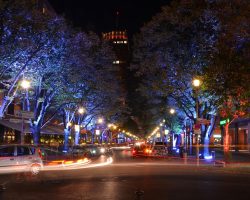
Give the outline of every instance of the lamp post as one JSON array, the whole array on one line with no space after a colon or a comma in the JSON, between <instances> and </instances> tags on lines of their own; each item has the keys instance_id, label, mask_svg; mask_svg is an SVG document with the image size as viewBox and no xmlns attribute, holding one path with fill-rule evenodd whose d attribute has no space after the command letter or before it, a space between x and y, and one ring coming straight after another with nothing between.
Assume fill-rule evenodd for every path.
<instances>
[{"instance_id":1,"label":"lamp post","mask_svg":"<svg viewBox=\"0 0 250 200\"><path fill-rule=\"evenodd\" d=\"M107 128L108 126L108 143L112 144L112 139L113 135L112 131L115 131L117 128L117 126L113 124L108 124Z\"/></svg>"},{"instance_id":2,"label":"lamp post","mask_svg":"<svg viewBox=\"0 0 250 200\"><path fill-rule=\"evenodd\" d=\"M98 118L97 122L98 126L97 125L96 135L98 143L102 142L102 138L101 127L101 123L102 125L104 121L103 118Z\"/></svg>"},{"instance_id":3,"label":"lamp post","mask_svg":"<svg viewBox=\"0 0 250 200\"><path fill-rule=\"evenodd\" d=\"M173 124L172 125L173 121L172 123L173 120L171 120L170 124L170 128L172 135L172 144L173 148L172 148L173 150L175 145L174 144L174 137ZM171 115L174 115L176 111L174 110L176 109L171 108L169 111Z\"/></svg>"},{"instance_id":4,"label":"lamp post","mask_svg":"<svg viewBox=\"0 0 250 200\"><path fill-rule=\"evenodd\" d=\"M23 79L20 85L22 85L20 86L24 89L23 98L23 102L22 109L24 112L25 108L25 100L27 97L27 106L29 109L28 100L28 90L30 87L30 82L27 80ZM24 119L23 114L21 114L22 116L22 120L21 135L21 144L24 144Z\"/></svg>"},{"instance_id":5,"label":"lamp post","mask_svg":"<svg viewBox=\"0 0 250 200\"><path fill-rule=\"evenodd\" d=\"M201 81L198 79L194 79L192 82L192 83L195 88L195 92L196 108L196 124L197 124L199 116L199 107L198 94L198 90L201 84ZM196 155L197 165L199 165L199 134L196 134Z\"/></svg>"},{"instance_id":6,"label":"lamp post","mask_svg":"<svg viewBox=\"0 0 250 200\"><path fill-rule=\"evenodd\" d=\"M81 118L85 111L86 110L82 107L81 106L78 110L78 114L79 114L78 118L78 122L75 126L75 145L78 145L79 143L80 129L80 124Z\"/></svg>"},{"instance_id":7,"label":"lamp post","mask_svg":"<svg viewBox=\"0 0 250 200\"><path fill-rule=\"evenodd\" d=\"M198 119L199 115L199 109L198 94L198 90L200 86L201 83L199 79L194 79L193 81L193 85L196 89L196 96L195 94L196 100L196 119Z\"/></svg>"}]
</instances>

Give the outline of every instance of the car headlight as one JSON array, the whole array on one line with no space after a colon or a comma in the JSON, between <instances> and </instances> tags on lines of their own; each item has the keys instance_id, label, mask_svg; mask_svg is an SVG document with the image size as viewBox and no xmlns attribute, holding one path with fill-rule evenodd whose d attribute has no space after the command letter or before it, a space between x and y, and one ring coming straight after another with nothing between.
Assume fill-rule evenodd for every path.
<instances>
[{"instance_id":1,"label":"car headlight","mask_svg":"<svg viewBox=\"0 0 250 200\"><path fill-rule=\"evenodd\" d=\"M101 148L100 151L101 153L105 153L105 148Z\"/></svg>"}]
</instances>

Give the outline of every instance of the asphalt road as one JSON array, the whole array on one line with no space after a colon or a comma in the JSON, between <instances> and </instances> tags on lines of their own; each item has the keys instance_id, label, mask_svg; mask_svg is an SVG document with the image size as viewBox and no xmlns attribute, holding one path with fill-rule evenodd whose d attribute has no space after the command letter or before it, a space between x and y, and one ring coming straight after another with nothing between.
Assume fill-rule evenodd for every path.
<instances>
[{"instance_id":1,"label":"asphalt road","mask_svg":"<svg viewBox=\"0 0 250 200\"><path fill-rule=\"evenodd\" d=\"M172 160L164 159L131 158L129 151L115 151L112 164L102 166L101 163L106 163L106 157L101 157L84 168L74 169L49 171L43 172L38 177L22 176L17 174L11 175L0 176L1 183L3 184L3 189L0 193L0 200L38 200L42 199L49 200L131 200L137 199L146 200L155 200L190 199L194 200L209 199L224 199L245 200L250 199L250 167L222 167L210 165L203 165L197 166L193 163L185 165L183 162L176 162Z\"/></svg>"}]
</instances>

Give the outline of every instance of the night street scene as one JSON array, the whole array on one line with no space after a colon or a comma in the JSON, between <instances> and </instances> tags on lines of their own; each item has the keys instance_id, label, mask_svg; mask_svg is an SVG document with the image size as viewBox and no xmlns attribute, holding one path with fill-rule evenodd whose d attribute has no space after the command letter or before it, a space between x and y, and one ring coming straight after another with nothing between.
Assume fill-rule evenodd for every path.
<instances>
[{"instance_id":1,"label":"night street scene","mask_svg":"<svg viewBox=\"0 0 250 200\"><path fill-rule=\"evenodd\" d=\"M250 200L250 24L250 0L98 0L0 0L0 200L218 200Z\"/></svg>"}]
</instances>

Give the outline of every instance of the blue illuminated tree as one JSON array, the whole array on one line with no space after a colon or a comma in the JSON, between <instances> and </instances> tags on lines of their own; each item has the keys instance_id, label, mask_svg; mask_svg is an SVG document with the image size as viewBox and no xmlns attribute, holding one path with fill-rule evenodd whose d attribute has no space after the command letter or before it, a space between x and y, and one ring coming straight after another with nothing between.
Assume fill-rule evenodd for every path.
<instances>
[{"instance_id":1,"label":"blue illuminated tree","mask_svg":"<svg viewBox=\"0 0 250 200\"><path fill-rule=\"evenodd\" d=\"M3 117L6 110L9 105L13 100L20 88L18 84L22 78L32 78L31 74L39 73L42 69L41 60L45 60L48 55L55 53L55 49L57 49L58 39L57 29L61 22L61 19L49 14L43 14L37 7L36 1L24 1L13 1L9 2L5 1L0 2L1 27L2 27L1 35L0 54L0 79L4 92L4 98L0 106L0 117Z\"/></svg>"},{"instance_id":2,"label":"blue illuminated tree","mask_svg":"<svg viewBox=\"0 0 250 200\"><path fill-rule=\"evenodd\" d=\"M195 112L195 98L192 86L192 79L196 76L202 75L203 66L207 65L210 54L213 50L216 37L216 30L218 25L216 19L208 8L210 3L203 1L199 2L187 3L184 1L174 2L169 6L163 7L162 12L157 15L141 29L141 33L135 39L134 63L140 63L134 65L138 67L138 75L142 77L143 81L141 91L153 102L158 100L163 101L158 110L164 110L164 107L170 107L169 102L182 110L187 117L194 121L196 117Z\"/></svg>"},{"instance_id":3,"label":"blue illuminated tree","mask_svg":"<svg viewBox=\"0 0 250 200\"><path fill-rule=\"evenodd\" d=\"M174 101L175 105L180 108L185 115L194 122L196 117L211 119L211 124L204 124L201 126L202 138L202 142L208 143L214 127L216 113L218 109L222 104L221 97L222 92L213 92L220 87L219 79L228 83L238 78L228 76L232 71L223 72L224 67L228 62L227 58L222 56L218 59L218 54L223 55L225 51L231 48L229 56L234 48L247 46L247 20L250 13L246 11L249 7L247 1L212 1L207 1L194 1L190 2L184 1L173 2L168 6L164 7L161 12L142 28L140 33L135 40L135 44L134 60L137 67L139 76L144 80L140 91L153 101L158 98L165 97L171 102ZM192 79L197 77L201 79L203 83L198 92L192 87ZM240 66L242 78L248 75L246 64L239 63L235 66ZM231 86L238 88L236 81L233 85L229 85L223 84L222 89L226 87L230 92ZM199 103L198 113L196 113L195 106L197 99ZM243 55L238 54L239 58L243 58ZM230 31L224 31L228 29L230 27ZM231 40L227 40L228 36ZM228 46L229 48L223 48Z\"/></svg>"}]
</instances>

